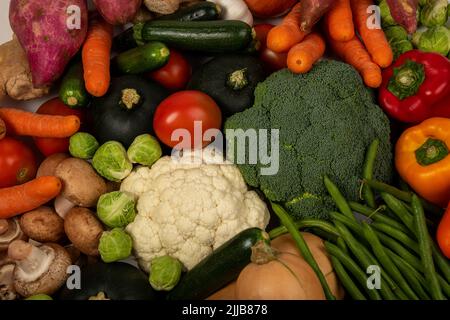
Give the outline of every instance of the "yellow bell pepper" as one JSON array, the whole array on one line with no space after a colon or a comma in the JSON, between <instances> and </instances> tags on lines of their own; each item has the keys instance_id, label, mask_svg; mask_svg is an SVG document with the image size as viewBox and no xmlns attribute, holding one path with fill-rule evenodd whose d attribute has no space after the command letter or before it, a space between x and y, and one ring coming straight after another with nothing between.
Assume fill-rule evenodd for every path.
<instances>
[{"instance_id":1,"label":"yellow bell pepper","mask_svg":"<svg viewBox=\"0 0 450 320\"><path fill-rule=\"evenodd\" d=\"M407 129L401 136L396 145L395 158L395 163L397 170L402 178L406 182L421 196L431 202L442 207L446 206L450 199L450 118L431 118L414 127Z\"/></svg>"}]
</instances>

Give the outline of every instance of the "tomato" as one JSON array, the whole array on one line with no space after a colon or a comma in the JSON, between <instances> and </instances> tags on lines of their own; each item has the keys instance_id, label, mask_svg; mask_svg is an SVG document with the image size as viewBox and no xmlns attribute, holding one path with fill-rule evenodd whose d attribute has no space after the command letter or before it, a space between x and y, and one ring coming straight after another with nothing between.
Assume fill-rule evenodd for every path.
<instances>
[{"instance_id":1,"label":"tomato","mask_svg":"<svg viewBox=\"0 0 450 320\"><path fill-rule=\"evenodd\" d=\"M74 109L70 108L63 103L59 98L53 98L41 105L37 111L38 114L61 115L63 116L74 115L78 116L83 123L84 120L84 112L79 109ZM69 144L69 138L34 138L34 142L43 155L47 156L47 157L53 154L58 153L68 152Z\"/></svg>"},{"instance_id":2,"label":"tomato","mask_svg":"<svg viewBox=\"0 0 450 320\"><path fill-rule=\"evenodd\" d=\"M24 183L35 178L37 169L36 159L31 149L22 142L10 137L4 137L0 142L0 188L9 187Z\"/></svg>"},{"instance_id":3,"label":"tomato","mask_svg":"<svg viewBox=\"0 0 450 320\"><path fill-rule=\"evenodd\" d=\"M170 147L175 147L185 149L195 147L204 147L212 141L205 138L203 134L209 129L215 129L220 130L222 118L221 112L218 106L212 98L205 94L199 91L180 91L166 98L157 108L154 116L153 125L154 130L159 139L165 144ZM172 138L172 134L180 134L180 136ZM174 132L178 129L186 129L182 131ZM186 137L184 134L190 134ZM195 124L197 121L201 122Z\"/></svg>"},{"instance_id":4,"label":"tomato","mask_svg":"<svg viewBox=\"0 0 450 320\"><path fill-rule=\"evenodd\" d=\"M265 68L270 72L274 72L282 69L287 67L287 53L277 53L267 48L266 44L267 40L267 36L269 32L274 26L270 24L258 24L254 26L256 34L257 39L260 41L261 45L260 53L259 57L264 63Z\"/></svg>"},{"instance_id":5,"label":"tomato","mask_svg":"<svg viewBox=\"0 0 450 320\"><path fill-rule=\"evenodd\" d=\"M169 60L166 65L159 69L148 73L149 77L162 85L166 88L170 90L176 91L181 90L185 88L191 76L191 67L189 63L186 59L182 54L175 50L171 49L170 52L170 56Z\"/></svg>"}]
</instances>

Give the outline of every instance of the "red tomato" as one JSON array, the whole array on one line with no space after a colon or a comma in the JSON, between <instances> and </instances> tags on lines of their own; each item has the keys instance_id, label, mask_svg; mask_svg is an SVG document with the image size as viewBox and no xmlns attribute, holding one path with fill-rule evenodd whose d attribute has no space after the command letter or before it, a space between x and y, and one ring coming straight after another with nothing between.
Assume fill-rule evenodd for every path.
<instances>
[{"instance_id":1,"label":"red tomato","mask_svg":"<svg viewBox=\"0 0 450 320\"><path fill-rule=\"evenodd\" d=\"M182 54L172 49L170 51L170 56L169 60L166 65L159 69L149 73L148 74L149 77L162 85L166 88L170 90L176 91L181 90L185 88L190 78L191 74L191 67L189 63Z\"/></svg>"},{"instance_id":2,"label":"red tomato","mask_svg":"<svg viewBox=\"0 0 450 320\"><path fill-rule=\"evenodd\" d=\"M70 108L63 103L59 98L54 98L49 100L40 106L36 113L40 114L59 115L66 116L71 115L75 115L79 117L82 122L84 121L84 112L79 109L74 109ZM42 154L48 157L53 154L58 153L68 152L69 144L69 138L34 138L35 144Z\"/></svg>"},{"instance_id":3,"label":"red tomato","mask_svg":"<svg viewBox=\"0 0 450 320\"><path fill-rule=\"evenodd\" d=\"M9 137L4 137L0 142L0 188L9 187L24 183L35 178L37 169L36 159L30 148L20 141Z\"/></svg>"},{"instance_id":4,"label":"red tomato","mask_svg":"<svg viewBox=\"0 0 450 320\"><path fill-rule=\"evenodd\" d=\"M203 147L211 143L211 141L204 138L203 134L209 129L215 129L220 130L222 118L221 111L213 99L207 95L199 91L180 91L166 98L157 108L154 116L153 125L155 133L162 142L168 146L173 147L177 146L182 148ZM172 139L172 135L176 129L185 129L183 133L189 133L189 137L180 137ZM197 126L201 124L201 132L195 131L195 121L201 121ZM178 132L182 135L182 131Z\"/></svg>"},{"instance_id":5,"label":"red tomato","mask_svg":"<svg viewBox=\"0 0 450 320\"><path fill-rule=\"evenodd\" d=\"M260 53L259 57L264 63L265 68L270 72L274 72L282 69L287 67L287 53L277 53L267 48L266 44L267 40L267 36L269 32L274 26L270 24L258 24L254 26L256 33L256 38L260 41L261 45Z\"/></svg>"}]
</instances>

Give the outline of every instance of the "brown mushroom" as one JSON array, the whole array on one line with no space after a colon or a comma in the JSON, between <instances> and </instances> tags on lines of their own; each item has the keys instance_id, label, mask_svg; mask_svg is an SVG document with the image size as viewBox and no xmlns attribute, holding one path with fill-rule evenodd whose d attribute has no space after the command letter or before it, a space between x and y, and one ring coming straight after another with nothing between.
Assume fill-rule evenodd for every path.
<instances>
[{"instance_id":1,"label":"brown mushroom","mask_svg":"<svg viewBox=\"0 0 450 320\"><path fill-rule=\"evenodd\" d=\"M55 175L61 179L63 183L61 195L55 199L55 210L63 219L66 213L75 206L86 207L86 208L95 207L100 196L107 192L107 185L103 178L97 174L91 165L85 160L74 158L68 158L61 162L56 169Z\"/></svg>"},{"instance_id":2,"label":"brown mushroom","mask_svg":"<svg viewBox=\"0 0 450 320\"><path fill-rule=\"evenodd\" d=\"M13 218L11 219L0 219L0 252L8 249L9 244L13 241L17 239L26 239L26 237L22 231L17 218Z\"/></svg>"},{"instance_id":3,"label":"brown mushroom","mask_svg":"<svg viewBox=\"0 0 450 320\"><path fill-rule=\"evenodd\" d=\"M70 157L68 155L64 153L58 153L56 154L51 155L44 160L39 167L36 175L37 177L46 176L55 176L55 172L58 165L64 160Z\"/></svg>"},{"instance_id":4,"label":"brown mushroom","mask_svg":"<svg viewBox=\"0 0 450 320\"><path fill-rule=\"evenodd\" d=\"M22 215L20 219L20 225L23 232L30 238L36 241L44 243L47 242L58 242L64 235L64 220L50 207L43 206Z\"/></svg>"},{"instance_id":5,"label":"brown mushroom","mask_svg":"<svg viewBox=\"0 0 450 320\"><path fill-rule=\"evenodd\" d=\"M68 276L67 269L71 264L70 256L63 247L56 244L49 243L38 247L21 240L16 240L10 244L8 251L9 258L15 261L16 265L14 271L14 286L17 292L22 296L27 297L38 294L45 294L50 295L56 292L65 282Z\"/></svg>"},{"instance_id":6,"label":"brown mushroom","mask_svg":"<svg viewBox=\"0 0 450 320\"><path fill-rule=\"evenodd\" d=\"M75 207L68 212L64 220L64 227L66 235L75 247L85 254L91 256L96 256L99 254L98 249L99 240L104 230L103 226L92 211L86 208L79 207Z\"/></svg>"},{"instance_id":7,"label":"brown mushroom","mask_svg":"<svg viewBox=\"0 0 450 320\"><path fill-rule=\"evenodd\" d=\"M6 251L4 252L0 252L0 301L5 300L14 300L18 297L14 286L14 270L15 266L14 262L9 259L7 255Z\"/></svg>"}]
</instances>

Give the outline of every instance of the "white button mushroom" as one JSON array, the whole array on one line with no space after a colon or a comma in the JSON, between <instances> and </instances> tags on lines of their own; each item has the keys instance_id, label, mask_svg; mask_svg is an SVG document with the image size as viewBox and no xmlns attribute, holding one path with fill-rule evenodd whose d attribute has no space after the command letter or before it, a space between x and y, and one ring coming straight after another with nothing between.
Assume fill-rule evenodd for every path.
<instances>
[{"instance_id":1,"label":"white button mushroom","mask_svg":"<svg viewBox=\"0 0 450 320\"><path fill-rule=\"evenodd\" d=\"M37 247L21 240L16 240L10 244L8 251L8 257L16 263L14 271L14 285L17 292L22 296L27 297L38 294L45 294L50 295L56 292L65 282L68 275L66 270L71 264L71 260L69 255L64 248L59 245L50 243Z\"/></svg>"}]
</instances>

